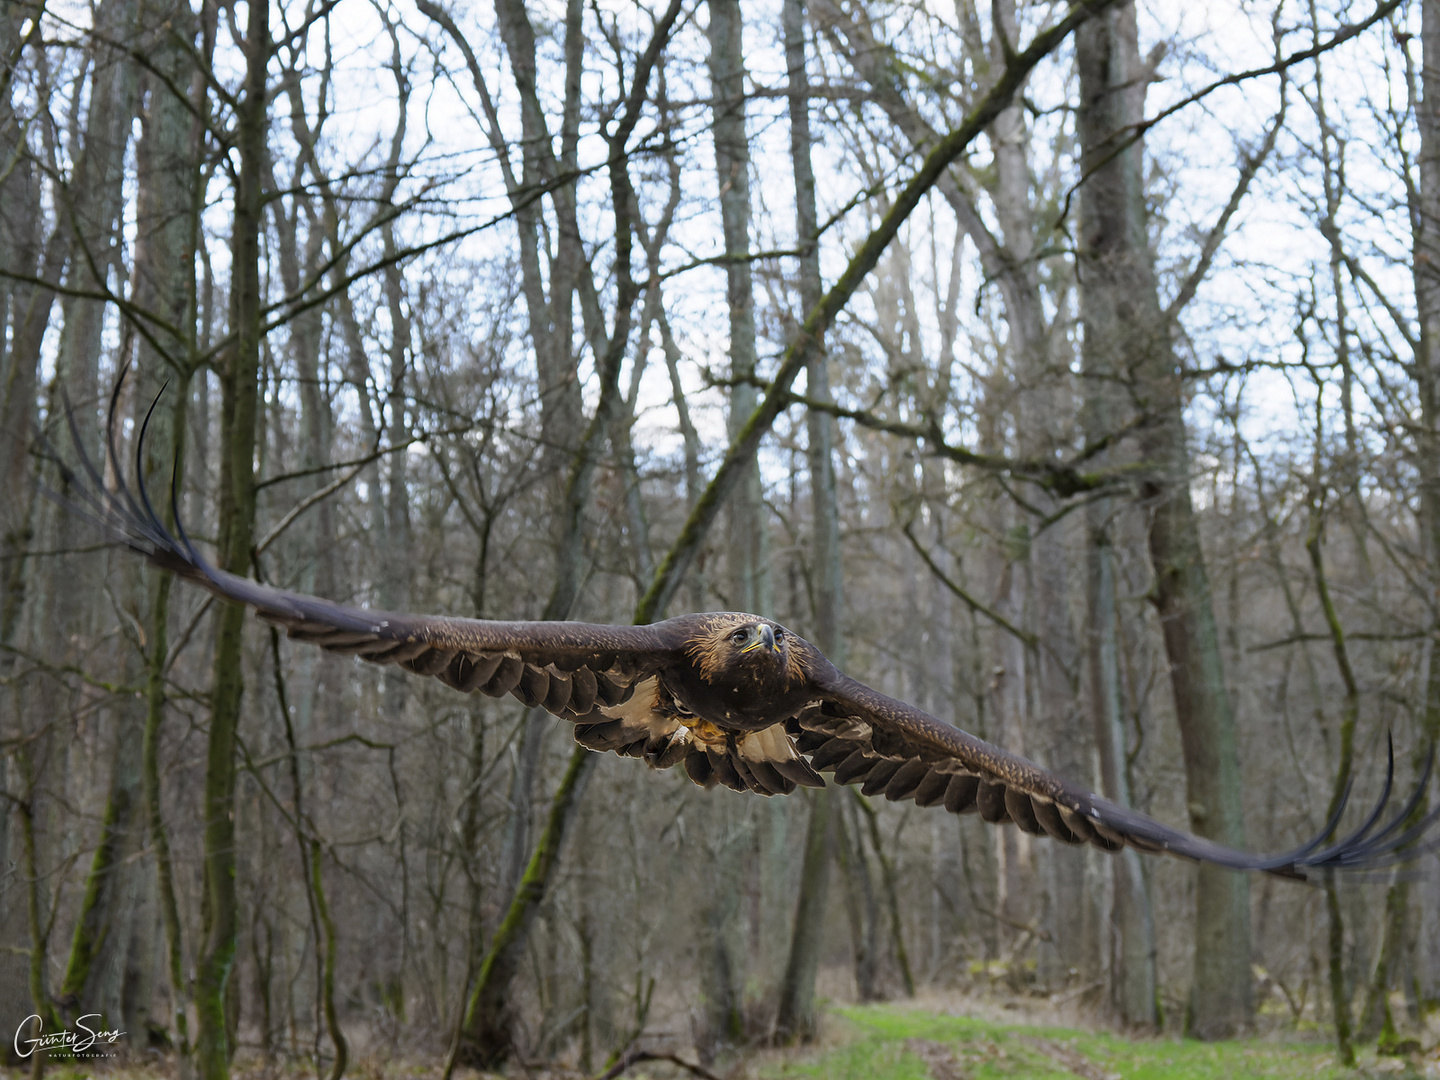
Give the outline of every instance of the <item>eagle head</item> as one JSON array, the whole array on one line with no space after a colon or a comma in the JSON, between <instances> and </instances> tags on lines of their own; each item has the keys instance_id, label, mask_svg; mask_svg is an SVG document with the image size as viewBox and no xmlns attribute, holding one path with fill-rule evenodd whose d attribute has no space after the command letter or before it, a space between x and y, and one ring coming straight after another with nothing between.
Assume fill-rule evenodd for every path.
<instances>
[{"instance_id":1,"label":"eagle head","mask_svg":"<svg viewBox=\"0 0 1440 1080\"><path fill-rule=\"evenodd\" d=\"M693 667L682 693L697 714L707 716L723 726L747 729L762 722L773 723L774 713L787 709L790 697L803 692L804 674L800 662L800 641L790 631L769 619L747 614L725 613L710 620L688 645Z\"/></svg>"},{"instance_id":2,"label":"eagle head","mask_svg":"<svg viewBox=\"0 0 1440 1080\"><path fill-rule=\"evenodd\" d=\"M766 681L775 675L784 675L790 655L790 635L783 627L770 620L755 616L726 613L723 617L715 619L692 643L692 653L704 678L711 681L725 680L727 676L748 680L759 679Z\"/></svg>"}]
</instances>

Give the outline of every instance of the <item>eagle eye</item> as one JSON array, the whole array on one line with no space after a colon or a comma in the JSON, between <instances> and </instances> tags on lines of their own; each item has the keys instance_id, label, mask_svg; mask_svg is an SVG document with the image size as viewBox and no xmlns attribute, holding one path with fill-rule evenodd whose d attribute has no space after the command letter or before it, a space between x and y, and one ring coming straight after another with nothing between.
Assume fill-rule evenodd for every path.
<instances>
[{"instance_id":1,"label":"eagle eye","mask_svg":"<svg viewBox=\"0 0 1440 1080\"><path fill-rule=\"evenodd\" d=\"M784 637L784 631L778 627L773 631L774 640L778 643L782 641Z\"/></svg>"},{"instance_id":2,"label":"eagle eye","mask_svg":"<svg viewBox=\"0 0 1440 1080\"><path fill-rule=\"evenodd\" d=\"M736 645L744 644L748 637L748 631L744 629L740 629L731 634L731 639Z\"/></svg>"}]
</instances>

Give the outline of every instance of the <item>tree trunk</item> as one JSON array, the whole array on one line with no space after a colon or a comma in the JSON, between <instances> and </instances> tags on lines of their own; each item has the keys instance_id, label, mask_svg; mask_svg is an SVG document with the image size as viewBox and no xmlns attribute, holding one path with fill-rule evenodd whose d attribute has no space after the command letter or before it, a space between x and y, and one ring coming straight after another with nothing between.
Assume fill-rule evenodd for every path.
<instances>
[{"instance_id":1,"label":"tree trunk","mask_svg":"<svg viewBox=\"0 0 1440 1080\"><path fill-rule=\"evenodd\" d=\"M749 143L747 139L741 6L738 0L709 0L709 68L712 97L712 121L727 279L730 373L734 380L747 380L755 374L757 351L749 231L751 217ZM732 609L770 616L773 607L768 560L768 531L758 461L752 459L729 506L730 596L726 598ZM731 388L728 432L732 442L756 408L757 390L747 383L738 382Z\"/></svg>"},{"instance_id":2,"label":"tree trunk","mask_svg":"<svg viewBox=\"0 0 1440 1080\"><path fill-rule=\"evenodd\" d=\"M886 854L887 847L880 832L878 814L871 802L857 789L851 788L850 794L855 805L860 809L876 860L879 865L889 924L892 950L905 994L909 998L915 995L916 987L904 938L894 860ZM863 842L857 834L857 843Z\"/></svg>"},{"instance_id":3,"label":"tree trunk","mask_svg":"<svg viewBox=\"0 0 1440 1080\"><path fill-rule=\"evenodd\" d=\"M134 302L160 314L172 330L159 330L139 343L137 365L153 385L168 367L175 383L169 392L174 395L154 416L144 464L148 477L171 472L170 482L183 491L183 450L193 374L197 317L196 262L201 198L200 180L203 116L208 97L207 85L197 76L196 47L197 26L188 3L175 3L167 13L150 60L170 85L152 78L137 166L140 174ZM180 1055L182 1077L189 1077L191 1051L182 929L171 850L161 802L160 733L165 714L171 574L153 574L149 600L149 650L146 657L146 713L141 765L147 830L155 861L155 889L166 946L168 989L174 1044ZM187 89L192 97L188 102L177 95Z\"/></svg>"},{"instance_id":4,"label":"tree trunk","mask_svg":"<svg viewBox=\"0 0 1440 1080\"><path fill-rule=\"evenodd\" d=\"M1150 75L1138 56L1134 5L1125 5L1084 24L1075 37L1082 103L1078 121L1087 180L1081 190L1080 275L1087 373L1097 378L1108 372L1133 380L1147 422L1138 439L1140 455L1150 469L1140 489L1150 519L1148 548L1155 579L1152 598L1162 627L1186 771L1191 826L1195 833L1231 846L1244 846L1239 768L1234 721L1227 692L1208 583L1189 487L1190 468L1177 361L1160 307L1146 229L1141 143L1117 151L1116 139L1127 138L1142 119L1144 94ZM1194 979L1187 1016L1187 1030L1202 1038L1229 1038L1247 1026L1252 1016L1248 879L1210 866L1198 869Z\"/></svg>"},{"instance_id":5,"label":"tree trunk","mask_svg":"<svg viewBox=\"0 0 1440 1080\"><path fill-rule=\"evenodd\" d=\"M167 697L166 682L169 641L168 609L173 575L157 574L151 599L146 684L146 714L142 753L142 778L148 834L156 862L156 883L165 935L171 1012L175 1029L173 1040L181 1058L182 1079L188 1080L190 1047L182 926L176 890L174 865L161 802L160 737ZM168 422L160 424L151 444L152 452L169 459L175 472L172 481L177 487L183 483L182 452L184 425L190 397L189 377L180 379Z\"/></svg>"},{"instance_id":6,"label":"tree trunk","mask_svg":"<svg viewBox=\"0 0 1440 1080\"><path fill-rule=\"evenodd\" d=\"M757 350L749 235L751 213L742 31L743 17L739 0L709 0L708 64L719 205L726 264L730 375L737 380L749 379L755 373ZM737 824L744 836L728 837L712 849L720 854L702 872L711 879L703 921L708 961L701 968L707 1030L697 1039L704 1056L711 1061L719 1048L737 1043L742 1033L741 998L746 981L745 950L736 948L743 909L735 890L755 890L774 879L767 864L758 874L740 874L734 863L739 851L757 842L754 815L744 814ZM722 603L731 609L765 615L774 614L768 562L767 520L757 459L748 461L726 509L726 579ZM756 407L757 390L746 382L738 382L730 388L727 432L732 440ZM705 807L703 829L727 832L735 826L725 808L710 799ZM758 920L764 920L766 904L750 904ZM766 928L758 923L751 929L760 934Z\"/></svg>"},{"instance_id":7,"label":"tree trunk","mask_svg":"<svg viewBox=\"0 0 1440 1080\"><path fill-rule=\"evenodd\" d=\"M32 538L34 500L31 496L31 446L37 418L37 378L42 338L54 295L52 290L8 280L0 284L0 644L12 645L26 597L25 553ZM61 271L66 232L57 229L48 247L42 247L41 172L30 158L12 106L13 78L0 98L0 158L5 164L0 181L0 263L20 275L37 275L47 281L56 281ZM23 7L11 4L0 10L0 55L20 59L22 21L29 17ZM9 984L5 973L24 967L15 955L0 950L0 992ZM11 939L9 919L0 920L0 945L20 945L19 939ZM0 651L0 677L8 676L15 662L14 654ZM6 824L0 822L0 857L4 857Z\"/></svg>"},{"instance_id":8,"label":"tree trunk","mask_svg":"<svg viewBox=\"0 0 1440 1080\"><path fill-rule=\"evenodd\" d=\"M1026 460L1051 460L1063 454L1073 408L1070 384L1063 374L1069 370L1068 334L1048 332L1035 252L1036 211L1033 202L1024 107L1014 103L999 114L989 133L995 151L994 204L1004 243L987 261L1002 268L1009 343L1005 354L1012 371L1015 417L1015 451ZM1066 527L1057 523L1030 537L1031 518L1027 516L1014 525L1016 622L1034 632L1046 647L1027 649L1012 636L1004 644L1021 666L1012 678L1030 683L1021 688L1024 736L1032 755L1062 776L1083 777L1091 772L1092 753L1076 705L1077 646L1071 626ZM1072 975L1088 983L1097 965L1089 929L1098 921L1086 882L1086 850L1042 843L1031 847L1039 903L1023 918L1047 924L1051 942L1038 953L1041 986L1063 985ZM992 63L1003 64L1005 43L1018 39L1019 24L1012 0L995 4L990 47ZM961 219L984 250L997 247L968 204ZM1058 499L1039 491L1032 497L1034 510L1047 517L1059 510Z\"/></svg>"},{"instance_id":9,"label":"tree trunk","mask_svg":"<svg viewBox=\"0 0 1440 1080\"><path fill-rule=\"evenodd\" d=\"M16 766L19 793L10 803L18 820L20 839L17 863L24 886L28 937L27 988L30 1008L39 1019L39 1031L53 1030L58 1026L53 999L49 991L46 974L50 928L44 878L41 873L37 832L37 787L30 746L24 740L10 758ZM34 1053L31 1060L32 1080L39 1080L44 1068L44 1054Z\"/></svg>"},{"instance_id":10,"label":"tree trunk","mask_svg":"<svg viewBox=\"0 0 1440 1080\"><path fill-rule=\"evenodd\" d=\"M65 284L79 291L107 290L109 271L118 270L120 217L124 201L125 158L137 105L138 67L123 51L124 45L137 45L138 0L109 0L96 11L97 41L84 146L70 184L62 188L63 205L59 209L76 247ZM77 407L77 421L88 450L99 448L95 419L97 372L106 304L100 299L70 295L63 301L64 319L56 361L57 376Z\"/></svg>"},{"instance_id":11,"label":"tree trunk","mask_svg":"<svg viewBox=\"0 0 1440 1080\"><path fill-rule=\"evenodd\" d=\"M1132 806L1127 757L1128 750L1122 690L1116 553L1110 536L1119 508L1115 499L1103 498L1086 506L1087 656L1088 701L1100 763L1102 792L1121 805ZM1139 854L1128 848L1112 856L1109 865L1112 890L1108 957L1110 999L1123 1024L1149 1030L1159 1026L1156 934L1148 877ZM1111 280L1103 274L1091 279L1085 266L1081 279L1094 285L1085 292L1086 333L1083 355L1085 379L1081 422L1087 443L1106 437L1122 422L1122 404L1112 376L1117 369L1118 345L1101 336L1120 315L1112 309L1117 298L1107 290ZM1103 208L1095 205L1094 190L1097 180L1080 188L1081 221L1099 220ZM1121 116L1107 122L1124 122Z\"/></svg>"},{"instance_id":12,"label":"tree trunk","mask_svg":"<svg viewBox=\"0 0 1440 1080\"><path fill-rule=\"evenodd\" d=\"M290 187L292 211L287 215L283 199L270 204L278 239L276 251L281 281L288 296L299 296L304 282L319 279L325 258L327 234L320 209L303 188L305 167L315 174L320 171L314 150L320 134L309 127L299 78L288 80L292 132L301 149ZM330 402L322 388L320 359L325 325L322 310L317 306L298 313L289 323L288 343L298 382L299 416L299 466L315 472L298 480L294 489L297 502L317 496L327 481L320 469L330 460L333 419ZM287 549L298 567L293 586L299 592L330 596L333 590L333 561L326 556L333 544L334 527L331 500L323 500L293 526ZM319 695L318 650L302 649L294 654L288 686L298 740L309 740ZM324 185L329 178L313 175L314 183ZM302 251L300 230L303 223L307 233Z\"/></svg>"},{"instance_id":13,"label":"tree trunk","mask_svg":"<svg viewBox=\"0 0 1440 1080\"><path fill-rule=\"evenodd\" d=\"M1089 702L1100 757L1103 794L1123 806L1132 805L1127 765L1127 746L1121 689L1115 555L1109 539L1108 522L1114 506L1111 500L1099 500L1087 509L1088 660ZM1138 853L1128 848L1112 856L1111 870L1113 894L1109 950L1110 996L1122 1022L1128 1026L1154 1030L1159 1024L1155 926L1148 880ZM1090 415L1094 415L1103 398L1105 388L1091 385Z\"/></svg>"},{"instance_id":14,"label":"tree trunk","mask_svg":"<svg viewBox=\"0 0 1440 1080\"><path fill-rule=\"evenodd\" d=\"M493 936L462 1018L461 1033L446 1069L447 1074L458 1064L487 1068L506 1060L514 1050L512 1028L511 987L524 957L524 944L546 893L564 839L578 809L579 799L593 766L594 755L577 746L553 799L547 824L535 848L504 921Z\"/></svg>"},{"instance_id":15,"label":"tree trunk","mask_svg":"<svg viewBox=\"0 0 1440 1080\"><path fill-rule=\"evenodd\" d=\"M880 985L878 968L879 946L879 903L864 848L858 816L853 800L841 798L838 802L838 850L845 886L846 912L851 931L852 955L857 998L861 1002L880 1000L883 996Z\"/></svg>"},{"instance_id":16,"label":"tree trunk","mask_svg":"<svg viewBox=\"0 0 1440 1080\"><path fill-rule=\"evenodd\" d=\"M834 827L831 807L834 793L828 787L814 793L809 800L811 804L790 951L780 989L774 1040L782 1045L812 1040L817 1032L818 1018L815 1008L815 983L823 944L829 870L834 842Z\"/></svg>"},{"instance_id":17,"label":"tree trunk","mask_svg":"<svg viewBox=\"0 0 1440 1080\"><path fill-rule=\"evenodd\" d=\"M231 326L236 338L221 371L222 406L219 511L219 566L243 577L249 573L255 514L254 458L261 345L262 303L260 235L263 227L262 178L264 174L267 127L266 66L270 54L267 4L249 6L244 47L247 65L242 98L236 111L240 169L235 196L232 254ZM203 1080L221 1080L228 1076L231 1048L226 1019L226 994L236 947L237 915L234 807L236 739L243 691L242 650L245 608L229 603L220 607L215 643L204 799L204 938L196 971L197 1065Z\"/></svg>"},{"instance_id":18,"label":"tree trunk","mask_svg":"<svg viewBox=\"0 0 1440 1080\"><path fill-rule=\"evenodd\" d=\"M141 754L144 719L133 698L117 709L118 726L111 783L101 827L101 833L88 874L59 995L70 1018L88 1012L100 1012L106 1024L118 1028L125 1014L120 997L131 919L137 915L134 900L135 868L133 858L141 842Z\"/></svg>"},{"instance_id":19,"label":"tree trunk","mask_svg":"<svg viewBox=\"0 0 1440 1080\"><path fill-rule=\"evenodd\" d=\"M382 249L387 262L381 276L390 332L388 348L388 445L393 449L404 445L409 435L409 404L412 333L393 219L381 226ZM406 610L409 606L414 565L412 548L407 453L394 451L387 457L383 541L378 598L384 610ZM407 127L409 97L408 80L399 69L399 58L393 60L396 91L397 122L392 135L381 202L392 203L400 178L401 161ZM382 677L385 712L392 717L401 716L407 694L404 673L389 666Z\"/></svg>"},{"instance_id":20,"label":"tree trunk","mask_svg":"<svg viewBox=\"0 0 1440 1080\"><path fill-rule=\"evenodd\" d=\"M816 1033L815 984L822 949L830 867L834 854L833 792L828 786L810 797L810 813L789 955L780 988L775 1037L778 1042L810 1041ZM806 415L812 522L811 560L814 585L814 634L817 645L836 665L844 665L843 608L843 578L833 453L833 419L817 409ZM823 290L819 267L816 189L812 163L809 108L810 92L806 66L803 0L785 0L782 11L788 74L792 164L796 193L796 230L801 252L798 278L800 306L806 314L819 303ZM830 400L826 356L817 354L807 368L808 393L819 401Z\"/></svg>"},{"instance_id":21,"label":"tree trunk","mask_svg":"<svg viewBox=\"0 0 1440 1080\"><path fill-rule=\"evenodd\" d=\"M1321 550L1323 522L1319 506L1312 506L1312 518L1306 544L1315 578L1317 593L1332 641L1332 647L1345 690L1339 736L1339 759L1326 818L1331 819L1343 804L1353 775L1354 740L1361 695L1350 662L1344 631L1330 593ZM1345 975L1344 925L1338 899L1338 884L1332 878L1325 881L1328 928L1329 975L1332 1011L1338 1056L1343 1067L1353 1068L1356 1060L1351 1038L1350 996Z\"/></svg>"}]
</instances>

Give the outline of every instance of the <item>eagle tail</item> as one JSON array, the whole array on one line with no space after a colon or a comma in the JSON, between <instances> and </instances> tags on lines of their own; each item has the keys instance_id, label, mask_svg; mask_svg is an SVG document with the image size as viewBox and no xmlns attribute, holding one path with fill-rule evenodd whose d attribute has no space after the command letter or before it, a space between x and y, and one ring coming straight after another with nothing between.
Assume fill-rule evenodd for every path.
<instances>
[{"instance_id":1,"label":"eagle tail","mask_svg":"<svg viewBox=\"0 0 1440 1080\"><path fill-rule=\"evenodd\" d=\"M106 427L106 450L114 472L112 488L87 452L70 401L64 400L66 419L81 473L69 468L53 447L49 448L67 489L65 495L42 487L43 493L68 511L97 525L109 543L130 549L160 569L171 571L221 598L251 606L265 620L302 631L314 618L316 631L375 634L374 621L361 611L280 590L216 567L201 554L186 532L179 511L178 455L170 486L170 509L175 530L173 534L154 506L145 479L143 464L149 426L166 387L162 387L147 410L136 440L133 464L135 486L132 491L117 449L116 434L119 403L129 365L121 369L110 397Z\"/></svg>"},{"instance_id":2,"label":"eagle tail","mask_svg":"<svg viewBox=\"0 0 1440 1080\"><path fill-rule=\"evenodd\" d=\"M182 539L175 538L154 508L143 474L143 457L151 420L169 382L163 386L147 410L136 441L133 466L138 494L130 488L117 449L115 436L119 402L128 372L128 365L121 370L110 395L105 432L105 448L114 467L113 487L107 484L97 464L90 457L76 420L74 406L62 392L65 420L78 462L79 474L68 465L52 445L47 447L65 486L64 494L42 486L42 493L69 512L96 525L110 543L129 548L157 566L206 585L215 569L197 552L185 534L178 515L178 467L171 481L171 511Z\"/></svg>"}]
</instances>

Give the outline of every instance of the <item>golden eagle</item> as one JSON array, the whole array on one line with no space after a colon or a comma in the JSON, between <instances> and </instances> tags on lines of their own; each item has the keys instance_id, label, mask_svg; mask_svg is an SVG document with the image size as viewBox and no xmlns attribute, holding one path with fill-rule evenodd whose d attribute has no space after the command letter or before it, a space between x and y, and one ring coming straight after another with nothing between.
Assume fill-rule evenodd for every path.
<instances>
[{"instance_id":1,"label":"golden eagle","mask_svg":"<svg viewBox=\"0 0 1440 1080\"><path fill-rule=\"evenodd\" d=\"M1411 859L1436 843L1416 844L1440 816L1440 808L1407 826L1429 783L1433 747L1412 797L1382 826L1395 769L1391 748L1382 795L1360 828L1329 844L1345 802L1314 840L1280 855L1252 855L1164 825L840 673L815 646L772 619L734 612L691 614L644 626L550 621L501 621L378 611L275 588L216 569L196 549L177 520L177 539L155 513L140 471L136 449L138 501L116 467L116 490L109 490L81 448L79 457L90 482L66 473L74 491L114 541L224 599L246 605L299 641L432 677L461 692L512 697L573 723L575 740L587 748L641 758L653 768L682 767L694 783L770 795L824 785L823 772L841 784L859 784L863 793L1013 824L1030 833L1114 851L1124 847L1301 879L1306 871L1376 869Z\"/></svg>"}]
</instances>

